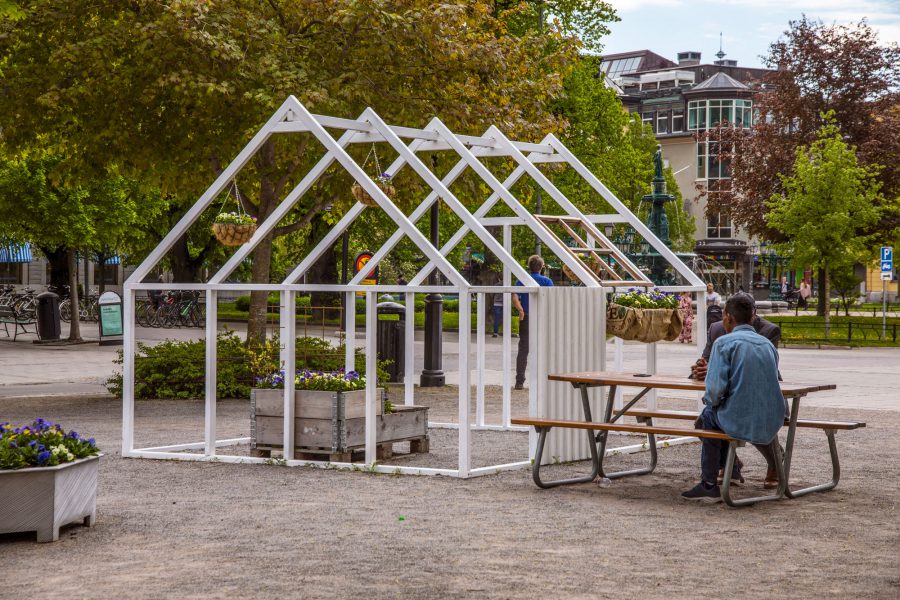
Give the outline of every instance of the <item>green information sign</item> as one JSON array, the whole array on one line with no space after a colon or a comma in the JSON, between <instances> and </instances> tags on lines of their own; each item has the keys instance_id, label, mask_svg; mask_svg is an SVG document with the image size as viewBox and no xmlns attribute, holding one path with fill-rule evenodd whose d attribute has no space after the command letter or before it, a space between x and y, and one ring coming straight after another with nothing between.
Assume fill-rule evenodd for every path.
<instances>
[{"instance_id":1,"label":"green information sign","mask_svg":"<svg viewBox=\"0 0 900 600\"><path fill-rule=\"evenodd\" d=\"M100 313L101 336L114 336L123 335L123 327L122 308L120 304L99 305Z\"/></svg>"}]
</instances>

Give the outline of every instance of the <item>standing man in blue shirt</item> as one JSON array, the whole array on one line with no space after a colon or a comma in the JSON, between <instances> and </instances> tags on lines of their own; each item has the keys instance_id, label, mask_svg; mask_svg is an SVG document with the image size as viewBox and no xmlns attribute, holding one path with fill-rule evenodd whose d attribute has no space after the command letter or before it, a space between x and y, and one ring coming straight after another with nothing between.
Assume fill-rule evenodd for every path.
<instances>
[{"instance_id":1,"label":"standing man in blue shirt","mask_svg":"<svg viewBox=\"0 0 900 600\"><path fill-rule=\"evenodd\" d=\"M784 422L784 400L778 380L778 356L771 342L757 333L751 325L754 309L752 302L744 295L736 295L729 299L725 307L723 322L727 334L717 339L713 345L705 381L704 409L698 418L702 429L722 431L734 438L762 445L777 443L777 434ZM716 480L719 469L724 465L729 445L726 441L702 438L701 455L701 482L681 495L686 499L715 502L722 499Z\"/></svg>"},{"instance_id":2,"label":"standing man in blue shirt","mask_svg":"<svg viewBox=\"0 0 900 600\"><path fill-rule=\"evenodd\" d=\"M529 349L529 322L528 315L529 303L528 294L511 294L513 304L519 315L519 341L516 365L516 376L514 389L519 390L523 389ZM541 274L545 262L539 255L532 255L528 260L528 266L531 276L540 286L553 287L553 283L551 279ZM521 282L517 281L516 286L522 286Z\"/></svg>"}]
</instances>

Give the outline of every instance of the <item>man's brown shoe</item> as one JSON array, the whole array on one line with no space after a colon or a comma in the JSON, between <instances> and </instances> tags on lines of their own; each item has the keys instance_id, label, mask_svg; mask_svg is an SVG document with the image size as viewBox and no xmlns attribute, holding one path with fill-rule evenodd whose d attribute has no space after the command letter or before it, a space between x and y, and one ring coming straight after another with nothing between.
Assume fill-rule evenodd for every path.
<instances>
[{"instance_id":1,"label":"man's brown shoe","mask_svg":"<svg viewBox=\"0 0 900 600\"><path fill-rule=\"evenodd\" d=\"M773 489L777 488L779 484L779 480L777 470L772 468L768 468L766 476L764 482L764 489Z\"/></svg>"},{"instance_id":2,"label":"man's brown shoe","mask_svg":"<svg viewBox=\"0 0 900 600\"><path fill-rule=\"evenodd\" d=\"M734 464L732 475L732 484L737 485L745 483L745 480L741 472L743 466L743 462L737 456ZM718 473L717 478L717 485L722 485L724 478L724 468L721 468Z\"/></svg>"}]
</instances>

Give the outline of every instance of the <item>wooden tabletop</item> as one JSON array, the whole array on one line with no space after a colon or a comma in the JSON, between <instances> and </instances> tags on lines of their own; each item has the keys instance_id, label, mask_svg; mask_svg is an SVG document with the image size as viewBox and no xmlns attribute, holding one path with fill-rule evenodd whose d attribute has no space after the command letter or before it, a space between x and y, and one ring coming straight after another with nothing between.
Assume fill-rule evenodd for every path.
<instances>
[{"instance_id":1,"label":"wooden tabletop","mask_svg":"<svg viewBox=\"0 0 900 600\"><path fill-rule=\"evenodd\" d=\"M682 376L658 374L645 377L639 377L629 372L620 372L596 371L575 373L553 374L548 376L548 380L567 382L574 384L584 384L590 386L606 386L613 385L646 388L656 388L703 391L705 387L705 382ZM789 382L780 382L782 392L786 397L799 396L818 391L836 389L836 384L813 384Z\"/></svg>"}]
</instances>

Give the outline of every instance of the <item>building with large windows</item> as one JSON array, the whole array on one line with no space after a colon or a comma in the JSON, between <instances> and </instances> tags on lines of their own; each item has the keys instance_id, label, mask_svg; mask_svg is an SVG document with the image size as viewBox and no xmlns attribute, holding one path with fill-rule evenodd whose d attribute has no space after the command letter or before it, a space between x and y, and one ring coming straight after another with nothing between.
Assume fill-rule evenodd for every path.
<instances>
[{"instance_id":1,"label":"building with large windows","mask_svg":"<svg viewBox=\"0 0 900 600\"><path fill-rule=\"evenodd\" d=\"M720 291L731 293L740 289L758 289L758 295L767 295L769 279L777 276L766 262L764 249L733 225L726 207L708 212L705 191L711 182L730 179L729 165L719 160L716 142L697 141L697 136L725 122L735 127L750 128L754 121L754 97L765 90L763 80L768 70L740 67L734 60L726 60L721 49L712 65L703 63L700 51L679 52L676 63L647 50L603 56L601 72L621 89L621 101L630 112L638 113L653 130L684 197L685 208L694 219L696 244L695 251L705 262L705 270Z\"/></svg>"}]
</instances>

